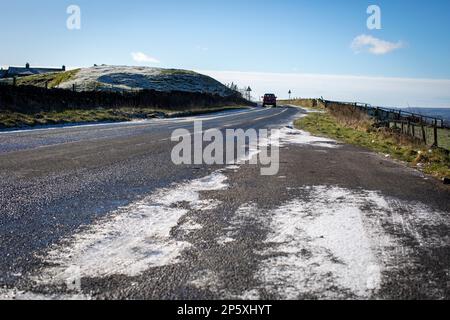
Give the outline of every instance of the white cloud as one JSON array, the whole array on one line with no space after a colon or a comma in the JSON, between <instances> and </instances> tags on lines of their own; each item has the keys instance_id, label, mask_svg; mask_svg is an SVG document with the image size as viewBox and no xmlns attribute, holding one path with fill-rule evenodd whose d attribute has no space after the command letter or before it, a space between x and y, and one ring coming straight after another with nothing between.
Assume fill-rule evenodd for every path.
<instances>
[{"instance_id":1,"label":"white cloud","mask_svg":"<svg viewBox=\"0 0 450 320\"><path fill-rule=\"evenodd\" d=\"M138 63L159 63L161 62L157 59L153 57L149 56L142 52L132 52L131 55L134 61Z\"/></svg>"},{"instance_id":2,"label":"white cloud","mask_svg":"<svg viewBox=\"0 0 450 320\"><path fill-rule=\"evenodd\" d=\"M405 47L402 41L395 42L391 42L376 38L372 36L368 35L358 35L353 41L351 45L352 48L355 53L358 53L362 51L367 51L370 53L377 55L383 55L393 51Z\"/></svg>"},{"instance_id":3,"label":"white cloud","mask_svg":"<svg viewBox=\"0 0 450 320\"><path fill-rule=\"evenodd\" d=\"M450 79L431 79L409 78L376 77L345 75L305 74L293 73L271 73L228 71L206 71L198 70L198 72L208 75L224 83L237 83L239 87L252 86L254 97L259 97L268 92L272 92L281 98L288 98L288 90L292 90L292 97L312 97L317 98L322 96L326 99L332 100L364 102L382 106L403 107L411 106L424 107L450 107L450 96L447 91L450 86Z\"/></svg>"},{"instance_id":4,"label":"white cloud","mask_svg":"<svg viewBox=\"0 0 450 320\"><path fill-rule=\"evenodd\" d=\"M201 46L199 44L196 48L197 50L204 51L208 51L209 49L209 48L205 46Z\"/></svg>"}]
</instances>

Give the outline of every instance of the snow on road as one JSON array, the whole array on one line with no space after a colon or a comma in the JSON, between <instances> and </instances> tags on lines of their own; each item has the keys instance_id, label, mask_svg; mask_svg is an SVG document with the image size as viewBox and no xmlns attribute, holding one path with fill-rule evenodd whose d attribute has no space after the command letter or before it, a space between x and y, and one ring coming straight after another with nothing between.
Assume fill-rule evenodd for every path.
<instances>
[{"instance_id":1,"label":"snow on road","mask_svg":"<svg viewBox=\"0 0 450 320\"><path fill-rule=\"evenodd\" d=\"M38 301L65 300L69 301L71 300L75 301L84 300L90 300L90 297L82 294L40 294L29 292L13 289L0 289L0 300L9 301L24 301L29 300Z\"/></svg>"},{"instance_id":2,"label":"snow on road","mask_svg":"<svg viewBox=\"0 0 450 320\"><path fill-rule=\"evenodd\" d=\"M381 264L373 247L384 247L390 244L389 238L382 234L370 234L367 229L374 227L365 219L363 207L372 206L377 211L382 208L374 207L380 199L376 192L356 192L336 187L317 186L303 190L307 197L293 200L270 213L271 232L266 242L270 247L263 255L267 257L262 266L259 275L270 289L276 291L283 299L296 299L308 295L317 295L322 298L335 298L349 294L359 297L369 297L381 286Z\"/></svg>"},{"instance_id":3,"label":"snow on road","mask_svg":"<svg viewBox=\"0 0 450 320\"><path fill-rule=\"evenodd\" d=\"M195 180L166 189L160 190L142 200L124 207L97 223L87 227L71 238L53 248L44 259L53 266L47 269L39 276L39 280L45 283L50 282L64 283L78 277L103 277L111 275L121 275L136 276L150 268L177 263L181 252L191 245L186 242L177 240L171 237L171 230L179 224L181 218L188 213L189 209L204 210L210 209L218 203L200 199L199 192L209 190L222 190L227 188L226 176L218 172L201 179ZM186 231L198 229L202 227L187 219L186 224L181 226ZM188 208L173 207L179 203L185 204Z\"/></svg>"},{"instance_id":4,"label":"snow on road","mask_svg":"<svg viewBox=\"0 0 450 320\"><path fill-rule=\"evenodd\" d=\"M299 145L316 147L321 148L339 148L341 145L336 141L331 139L312 135L308 132L294 128L293 125L288 125L283 127L269 130L267 138L260 137L258 143L249 146L248 151L245 156L238 160L237 163L240 164L247 162L251 160L255 160L255 157L261 153L261 149L271 146L278 148L284 147L290 145Z\"/></svg>"},{"instance_id":5,"label":"snow on road","mask_svg":"<svg viewBox=\"0 0 450 320\"><path fill-rule=\"evenodd\" d=\"M374 298L383 285L383 274L391 268L405 268L414 262L411 248L405 248L401 240L413 238L421 246L428 248L444 246L448 240L430 232L438 225L445 222L446 213L436 211L420 203L411 203L392 198L384 197L380 192L361 190L352 190L334 186L310 186L297 189L302 196L294 199L270 211L261 210L253 203L242 205L235 213L226 236L216 239L221 244L228 244L234 241L234 235L252 219L269 226L270 231L265 243L268 249L256 253L261 256L262 262L254 277L262 286L252 289L276 294L281 299L319 298L324 299L347 298ZM383 228L388 225L400 232L394 236ZM426 239L419 231L422 227L428 230ZM241 296L246 296L249 292L243 292Z\"/></svg>"},{"instance_id":6,"label":"snow on road","mask_svg":"<svg viewBox=\"0 0 450 320\"><path fill-rule=\"evenodd\" d=\"M238 293L224 290L221 275L206 267L192 275L191 285L200 289L215 292L226 298L258 299L268 293L282 299L320 298L324 299L347 298L376 298L383 285L387 273L393 268L406 270L409 265L414 263L414 248L405 244L405 239L422 248L445 247L450 239L436 233L439 225L448 223L448 213L436 211L422 203L410 202L386 196L380 192L326 185L294 187L296 196L272 209L260 209L257 202L243 203L235 212L227 227L217 234L216 243L220 246L234 246L242 230L256 222L267 227L267 237L259 243L264 249L251 249L259 259L259 267L255 269L253 274L255 286ZM120 209L92 225L81 228L77 234L53 247L42 259L50 265L35 280L42 284L67 284L68 288L77 278L90 277L105 277L113 275L137 276L149 269L178 263L183 251L192 247L191 243L178 240L170 235L174 227L188 233L205 227L187 214L192 210L213 210L222 204L219 200L202 198L200 192L228 190L226 171L239 171L242 160L237 164L217 171L208 176L159 190L141 200ZM340 146L336 141L311 135L290 126L272 131L272 139L261 141L260 145L275 143L280 147L296 144L322 148L336 148ZM0 293L0 297L42 298L31 293L7 291ZM256 154L258 150L250 150L250 155Z\"/></svg>"},{"instance_id":7,"label":"snow on road","mask_svg":"<svg viewBox=\"0 0 450 320\"><path fill-rule=\"evenodd\" d=\"M279 147L285 146L291 144L308 145L325 148L336 148L340 145L334 140L326 138L314 136L308 132L301 130L296 129L291 126L286 126L286 127L272 131L271 141L279 141Z\"/></svg>"},{"instance_id":8,"label":"snow on road","mask_svg":"<svg viewBox=\"0 0 450 320\"><path fill-rule=\"evenodd\" d=\"M260 209L256 203L244 203L235 213L224 233L216 238L217 243L222 246L232 246L235 241L241 241L239 234L249 226L256 224L267 226L270 232L264 242L265 248L254 253L262 259L254 275L257 286L237 294L232 294L223 288L224 279L210 270L205 270L192 280L191 284L198 287L220 292L223 298L246 298L259 299L262 293L270 293L281 299L293 300L309 298L330 299L344 299L348 298L365 299L375 298L382 287L384 278L392 270L406 269L415 264L415 248L404 244L412 239L422 248L446 247L448 239L432 232L439 225L446 222L446 213L434 210L421 203L409 202L383 196L380 192L363 190L353 190L335 186L310 186L297 188L299 196L272 210ZM427 230L426 238L419 230ZM393 234L387 227L396 230Z\"/></svg>"}]
</instances>

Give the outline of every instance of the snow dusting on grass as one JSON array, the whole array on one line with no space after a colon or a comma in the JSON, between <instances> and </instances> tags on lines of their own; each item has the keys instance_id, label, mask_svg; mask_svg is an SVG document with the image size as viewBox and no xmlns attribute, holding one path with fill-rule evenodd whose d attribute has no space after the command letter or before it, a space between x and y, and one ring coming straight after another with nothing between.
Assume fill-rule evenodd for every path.
<instances>
[{"instance_id":1,"label":"snow dusting on grass","mask_svg":"<svg viewBox=\"0 0 450 320\"><path fill-rule=\"evenodd\" d=\"M217 95L227 96L232 93L227 87L210 77L190 71L182 70L141 67L117 66L96 66L94 67L82 69L68 81L62 83L57 87L65 89L71 89L74 84L78 91L103 90L114 90L118 91L125 90L138 90L147 89L165 92L178 91L219 94Z\"/></svg>"}]
</instances>

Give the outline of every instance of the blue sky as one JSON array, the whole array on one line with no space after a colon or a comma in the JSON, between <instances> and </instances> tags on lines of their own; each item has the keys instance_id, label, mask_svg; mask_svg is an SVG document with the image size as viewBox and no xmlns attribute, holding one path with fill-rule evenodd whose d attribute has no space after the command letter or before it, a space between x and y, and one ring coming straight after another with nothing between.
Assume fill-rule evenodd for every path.
<instances>
[{"instance_id":1,"label":"blue sky","mask_svg":"<svg viewBox=\"0 0 450 320\"><path fill-rule=\"evenodd\" d=\"M0 65L22 65L27 61L33 65L52 66L66 65L70 67L90 66L94 64L135 65L182 68L205 71L224 81L235 79L239 84L246 85L239 75L253 74L252 83L258 93L271 90L271 84L260 74L301 74L428 79L437 79L444 88L450 78L450 1L350 0L342 1L326 0L238 0L217 1L211 0L145 0L120 1L110 0L57 0L18 0L12 1L0 0L0 44ZM381 8L382 30L369 30L366 25L368 5L376 4ZM81 8L81 30L66 29L67 7L73 3ZM450 94L443 92L421 102L436 106L450 105ZM382 54L375 54L363 46L356 50L352 45L356 37L361 44L383 46ZM280 87L280 96L289 85L302 94L302 87L294 83L286 83L286 88ZM151 62L136 61L131 53L144 55ZM327 92L334 95L331 82L326 82ZM232 78L225 77L220 71L233 71ZM351 91L347 98L353 98ZM383 103L403 103L395 101Z\"/></svg>"}]
</instances>

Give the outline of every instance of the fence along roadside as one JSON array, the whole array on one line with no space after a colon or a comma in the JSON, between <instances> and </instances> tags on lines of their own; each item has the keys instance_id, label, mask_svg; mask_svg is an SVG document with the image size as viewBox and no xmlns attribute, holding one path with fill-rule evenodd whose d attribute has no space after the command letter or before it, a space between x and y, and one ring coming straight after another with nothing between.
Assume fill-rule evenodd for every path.
<instances>
[{"instance_id":1,"label":"fence along roadside","mask_svg":"<svg viewBox=\"0 0 450 320\"><path fill-rule=\"evenodd\" d=\"M381 107L375 107L365 103L353 102L343 102L322 100L322 101L326 107L330 104L338 104L354 107L354 108L366 113L372 118L377 120L378 125L397 130L404 134L411 136L420 140L425 144L444 148L450 150L450 128L442 118L423 115L406 111L399 109L392 109Z\"/></svg>"}]
</instances>

